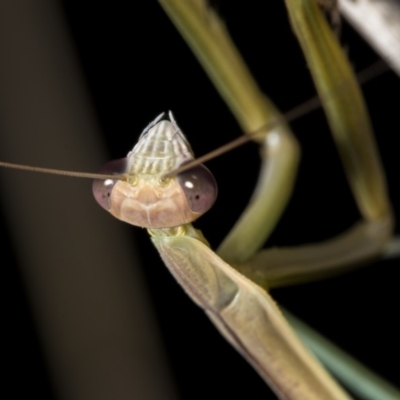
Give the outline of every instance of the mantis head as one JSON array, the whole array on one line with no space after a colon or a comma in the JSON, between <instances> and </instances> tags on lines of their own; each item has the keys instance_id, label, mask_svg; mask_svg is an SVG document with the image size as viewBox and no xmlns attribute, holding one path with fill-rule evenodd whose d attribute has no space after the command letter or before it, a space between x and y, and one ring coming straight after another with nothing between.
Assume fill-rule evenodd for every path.
<instances>
[{"instance_id":1,"label":"mantis head","mask_svg":"<svg viewBox=\"0 0 400 400\"><path fill-rule=\"evenodd\" d=\"M170 111L168 120L163 113L145 128L133 150L129 152L126 158L112 161L104 165L100 172L101 174L126 176L126 180L114 179L96 179L93 183L93 194L98 203L116 217L133 225L152 229L171 228L194 221L211 208L217 198L217 185L213 176L205 166L197 165L178 174L173 173L176 169L193 160L194 156L189 144L174 119Z\"/></svg>"}]
</instances>

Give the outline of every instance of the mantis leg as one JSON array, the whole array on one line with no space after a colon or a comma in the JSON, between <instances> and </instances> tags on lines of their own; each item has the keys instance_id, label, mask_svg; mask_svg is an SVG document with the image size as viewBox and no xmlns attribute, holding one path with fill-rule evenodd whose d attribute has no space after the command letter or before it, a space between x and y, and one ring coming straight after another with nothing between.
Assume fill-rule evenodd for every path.
<instances>
[{"instance_id":1,"label":"mantis leg","mask_svg":"<svg viewBox=\"0 0 400 400\"><path fill-rule=\"evenodd\" d=\"M318 251L312 246L300 249L306 272L295 275L294 282L314 279L318 276L330 274L335 270L348 268L349 264L379 256L385 247L392 230L392 224L390 206L387 200L385 183L370 131L369 123L363 102L353 76L338 46L315 5L311 3L307 14L311 21L292 18L292 23L304 36L303 47L311 47L307 51L323 64L321 70L314 73L317 84L332 127L336 133L337 141L348 177L362 214L366 220L332 241L322 244ZM211 10L207 10L202 1L161 0L163 6L190 45L245 132L256 130L272 121L281 120L274 108L257 87L230 39L225 28ZM283 210L291 193L299 155L297 143L283 124L279 124L272 132L258 135L254 139L264 144L262 152L264 156L268 155L268 160L264 160L260 179L248 208L221 246L219 254L245 275L249 269L255 272L248 277L267 288L271 282L278 282L280 272L290 265L288 256L273 272L279 276L272 278L272 273L258 269L262 256L252 267L253 256L270 234ZM342 253L327 266L322 264L326 255L332 254L338 251ZM350 100L346 100L345 90L339 90L350 81ZM315 44L311 34L317 34L323 32L322 39ZM345 113L355 105L352 118L346 118ZM334 68L330 67L329 57L334 57ZM293 253L292 259L297 259L300 253ZM307 7L308 2L299 2L302 6ZM312 59L308 60L313 71ZM255 230L250 234L249 226ZM269 202L272 198L279 203ZM326 95L333 91L333 96ZM247 244L241 248L240 243ZM369 179L372 175L373 184Z\"/></svg>"},{"instance_id":2,"label":"mantis leg","mask_svg":"<svg viewBox=\"0 0 400 400\"><path fill-rule=\"evenodd\" d=\"M263 158L268 158L268 166L264 163L260 180L249 206L221 246L218 254L227 262L236 264L245 262L261 248L278 221L291 195L296 175L300 152L297 141L279 112L260 90L218 16L201 1L161 0L160 2L190 46L219 92L230 108L245 133L260 131L253 139L263 145ZM260 130L260 127L266 127L274 123L273 131L266 129Z\"/></svg>"},{"instance_id":3,"label":"mantis leg","mask_svg":"<svg viewBox=\"0 0 400 400\"><path fill-rule=\"evenodd\" d=\"M385 179L376 149L368 116L356 80L340 47L314 1L293 2L288 1L287 5L290 12L291 22L303 48L325 109L355 197L361 212L367 222L355 226L335 239L319 245L317 253L315 246L292 249L289 257L285 255L286 250L273 250L273 259L267 249L266 261L271 262L271 284L276 285L279 279L282 283L291 274L290 284L312 280L337 273L377 257L384 251L393 229L392 214L387 196ZM262 150L263 162L257 187L248 206L217 251L220 256L250 278L268 286L268 267L258 268L263 264L264 252L255 256L274 228L284 210L292 191L300 153L297 141L275 108L258 87L230 38L226 29L215 13L199 1L185 2L177 0L161 0L160 2L191 47L245 132L251 132L272 122L279 121L271 132L266 130L253 138L263 144ZM293 276L293 262L296 258L303 261ZM340 257L332 257L328 267L324 255L339 253ZM278 278L281 273L285 278Z\"/></svg>"},{"instance_id":4,"label":"mantis leg","mask_svg":"<svg viewBox=\"0 0 400 400\"><path fill-rule=\"evenodd\" d=\"M350 186L361 214L364 220L334 239L323 243L289 249L279 249L265 250L254 257L241 271L252 279L263 277L264 283L270 287L297 283L321 278L361 264L378 257L384 252L393 230L393 220L390 203L388 199L385 179L365 105L355 78L340 47L314 2L310 1L297 2L288 0L287 5L292 25L302 47L328 119ZM339 89L346 81L346 91ZM263 283L258 279L259 284Z\"/></svg>"}]
</instances>

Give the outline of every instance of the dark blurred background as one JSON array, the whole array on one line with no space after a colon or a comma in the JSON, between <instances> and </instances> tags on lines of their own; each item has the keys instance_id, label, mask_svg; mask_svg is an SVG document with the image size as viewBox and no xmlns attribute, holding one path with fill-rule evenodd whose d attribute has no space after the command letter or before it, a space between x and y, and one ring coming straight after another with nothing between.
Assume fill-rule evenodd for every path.
<instances>
[{"instance_id":1,"label":"dark blurred background","mask_svg":"<svg viewBox=\"0 0 400 400\"><path fill-rule=\"evenodd\" d=\"M135 143L142 129L161 112L171 110L199 156L240 135L240 129L187 46L157 2L89 2L66 0L59 3L71 45L101 134L97 139L107 147L108 154L103 161L123 157ZM125 234L137 242L150 302L156 316L156 326L166 353L166 365L172 376L176 399L219 398L274 398L263 382L230 346L222 339L202 312L189 300L164 267L145 230L125 226ZM273 294L277 301L389 380L400 386L397 363L399 355L398 296L399 260L381 262L328 281L276 290ZM359 218L322 112L316 111L291 124L302 146L302 159L296 189L288 208L268 244L272 246L296 245L327 239L343 231ZM260 86L282 111L286 111L313 96L315 92L304 59L289 26L283 2L231 2L220 0L214 4L227 26ZM44 399L63 398L53 380L45 343L38 332L23 270L18 265L19 245L8 237L11 228L2 224L4 261L3 265L3 303L4 359L3 389L7 398L22 398L29 395ZM219 198L213 209L195 224L205 235L214 248L219 244L246 204L256 180L259 163L257 145L249 144L208 163L219 184ZM400 89L399 78L390 71L363 86L387 176L393 206L399 219L400 192L398 182L399 161L398 148ZM379 58L344 21L341 40L356 71L361 71ZM91 182L78 182L90 196ZM67 197L65 203L58 205L60 214L70 203ZM76 169L73 158L65 168ZM13 254L15 262L5 262ZM132 392L132 398L145 398ZM35 181L35 174L24 178ZM2 221L9 219L3 210ZM22 160L8 159L4 161L26 162ZM62 166L42 164L48 168ZM153 385L159 384L155 374Z\"/></svg>"}]
</instances>

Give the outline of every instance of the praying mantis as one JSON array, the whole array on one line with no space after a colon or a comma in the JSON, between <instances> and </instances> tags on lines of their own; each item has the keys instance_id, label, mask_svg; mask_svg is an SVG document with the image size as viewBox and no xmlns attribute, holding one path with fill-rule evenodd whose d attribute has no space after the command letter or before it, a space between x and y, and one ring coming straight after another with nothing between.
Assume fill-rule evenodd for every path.
<instances>
[{"instance_id":1,"label":"praying mantis","mask_svg":"<svg viewBox=\"0 0 400 400\"><path fill-rule=\"evenodd\" d=\"M196 125L200 126L199 127L199 132L212 131L216 129L219 131L228 131L235 129L236 129L233 124L229 125L225 125L226 121L223 127L219 128L217 128L215 124L216 116L212 115L210 115L210 120L214 122L212 124L202 119L204 118L203 111L196 106L197 110L191 114L191 118L194 118L196 121ZM216 229L215 228L215 222L214 222L221 212L217 210L210 216L208 222L207 219L204 223L205 226L209 224L212 224L212 230ZM175 111L175 114L176 112L179 123L184 125L183 129L189 135L190 126L184 119L180 117L180 113L177 111ZM229 204L232 204L232 197L235 196L235 201L236 199L238 190L239 189L235 188L233 194L232 193L227 196L222 202L226 205L229 201ZM200 154L205 151L200 150L201 146L197 143L193 144L194 149L195 147L196 154ZM235 186L237 185L237 181L232 179L227 179L228 185L226 186ZM217 233L214 233L214 238L212 235L210 241L212 242L216 242L221 239L219 238ZM234 170L229 170L228 172L228 176L232 176L232 175L236 177L239 176L240 172L234 172L236 173L231 172ZM311 241L319 239L317 238L313 239L313 238L309 239L309 238L303 236L303 238L298 240L302 242L304 238L304 242L305 241ZM185 313L186 319L186 323L188 322L187 318L189 318L188 313L196 313L193 308L190 308L190 311L187 313ZM283 241L283 243L288 244L294 244L296 239L285 239L289 241L287 242ZM139 134L140 129L143 125L143 121L138 121L139 126L136 130ZM190 386L194 385L194 382L190 383L190 379L189 381L188 379L186 385ZM150 120L154 115L149 113L149 117L144 121ZM311 215L311 213L316 211L314 206L309 212ZM305 228L301 228L301 235L307 235L303 232ZM318 228L325 228L320 226L320 225L322 225L317 222ZM185 334L184 336L186 337L188 331L185 328ZM255 389L254 388L254 384L251 384L252 390L257 390ZM231 206L233 207L237 207L239 210L240 206L241 205L236 205L238 206ZM230 224L230 222L226 222L225 227ZM196 318L201 318L198 312ZM204 138L201 138L200 142L204 142ZM220 220L221 225L224 225L224 222ZM142 102L144 97L139 95L140 96ZM175 318L178 318L179 313L177 313ZM329 221L329 223L335 223L335 221ZM206 343L205 343L207 348L210 344ZM201 350L199 351L201 352L205 352L205 349ZM215 163L210 163L210 167L214 164L216 163L214 162ZM149 47L157 49L156 45L153 47ZM279 235L277 240L276 238L278 244L279 242ZM299 301L297 296L295 302ZM217 359L221 357L215 356L215 359ZM313 232L307 234L311 235L312 237ZM163 282L160 286L164 286L164 281ZM321 186L322 184L319 180L319 185ZM245 191L241 187L240 191ZM225 190L221 189L220 191L221 193ZM333 219L337 219L336 214ZM203 222L199 221L199 225L203 224L201 223ZM342 224L347 224L348 222L346 221ZM132 141L130 136L128 140ZM176 64L173 69L177 68ZM128 148L132 145L131 144L130 142ZM231 216L231 217L233 221L234 216ZM172 64L174 64L174 60L172 60ZM332 235L330 234L326 234L326 236ZM189 321L189 325L193 324ZM304 97L303 96L300 100L304 99ZM213 363L216 362L213 358ZM172 108L175 110L175 107L170 107ZM246 184L243 182L241 182L241 184ZM208 373L212 375L211 371ZM237 387L235 390L237 394ZM235 210L231 213L234 214ZM294 242L290 243L290 241L291 240ZM225 114L227 115L227 113L225 110ZM222 139L220 143L223 143ZM249 156L253 158L255 157L253 156ZM326 222L326 225L328 225L328 222ZM165 302L164 298L162 302ZM169 326L172 323L168 323ZM228 119L226 117L225 121ZM230 380L233 378L227 379ZM309 96L305 96L306 98ZM337 162L337 166L339 165ZM193 338L191 338L192 342ZM195 397L191 397L189 398L193 398ZM205 231L205 228L201 228L204 229ZM208 233L207 236L209 237ZM248 388L245 389L249 390ZM197 93L199 93L198 90ZM123 151L126 152L126 150ZM305 198L308 199L308 197ZM297 233L299 233L298 230ZM166 276L165 279L167 279ZM204 81L205 83L205 78ZM237 156L236 154L235 157ZM153 260L152 263L154 262ZM304 297L304 292L303 295Z\"/></svg>"}]
</instances>

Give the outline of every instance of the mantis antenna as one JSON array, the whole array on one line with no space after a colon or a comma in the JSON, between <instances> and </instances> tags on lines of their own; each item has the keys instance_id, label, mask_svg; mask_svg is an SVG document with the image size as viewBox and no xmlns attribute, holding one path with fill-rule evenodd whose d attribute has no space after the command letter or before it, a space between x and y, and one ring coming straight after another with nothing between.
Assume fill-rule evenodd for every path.
<instances>
[{"instance_id":1,"label":"mantis antenna","mask_svg":"<svg viewBox=\"0 0 400 400\"><path fill-rule=\"evenodd\" d=\"M276 119L254 131L245 135L240 136L224 145L175 169L164 175L164 178L179 174L198 165L217 157L250 141L256 136L267 129L270 130L283 121L289 123L296 120L312 111L319 109L322 101L320 97L315 96L310 99L295 107L283 114L281 118ZM129 176L121 171L121 173L110 174L104 173L92 173L72 171L38 167L0 161L0 167L42 173L64 176L79 178L100 179L104 180L111 179L114 181L129 181ZM381 75L390 69L382 60L380 60L368 67L357 75L359 83L363 84ZM336 90L341 90L345 83L341 84L337 86ZM332 93L327 93L322 95L328 97ZM148 126L144 131L150 127Z\"/></svg>"},{"instance_id":2,"label":"mantis antenna","mask_svg":"<svg viewBox=\"0 0 400 400\"><path fill-rule=\"evenodd\" d=\"M99 179L104 179L125 180L127 179L126 175L112 175L91 173L72 171L63 170L31 166L5 162L0 161L0 167L15 169L33 172L65 176L72 177L80 178Z\"/></svg>"},{"instance_id":3,"label":"mantis antenna","mask_svg":"<svg viewBox=\"0 0 400 400\"><path fill-rule=\"evenodd\" d=\"M250 141L258 134L266 130L270 130L282 122L290 123L311 112L322 107L322 98L330 96L333 93L327 93L319 97L317 95L313 97L283 114L281 118L277 118L274 120L252 132L241 136L222 146L180 167L166 175L167 176L178 174L195 166L196 165L206 162L240 146ZM389 70L389 67L382 61L380 60L368 67L357 75L358 81L361 85L381 75ZM337 86L336 91L341 90L345 84L345 82Z\"/></svg>"}]
</instances>

